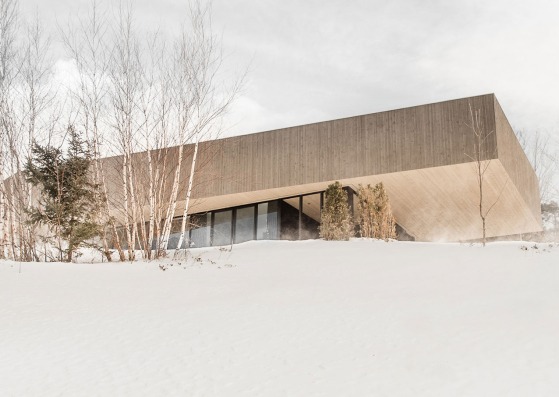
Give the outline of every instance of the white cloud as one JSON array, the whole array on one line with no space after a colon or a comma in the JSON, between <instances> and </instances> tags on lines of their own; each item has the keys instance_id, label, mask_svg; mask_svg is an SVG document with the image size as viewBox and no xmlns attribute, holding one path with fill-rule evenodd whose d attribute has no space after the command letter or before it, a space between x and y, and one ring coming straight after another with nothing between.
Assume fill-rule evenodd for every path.
<instances>
[{"instance_id":1,"label":"white cloud","mask_svg":"<svg viewBox=\"0 0 559 397\"><path fill-rule=\"evenodd\" d=\"M305 1L214 0L214 30L223 36L228 74L250 65L250 84L228 120L236 120L229 133L246 133L466 96L495 92L513 126L529 131L536 129L559 133L559 102L555 99L559 88L559 26L556 22L559 6L554 1L540 0L522 2L473 0L467 2L396 0L391 2L358 0L349 2L341 0ZM182 0L136 1L137 25L148 31L160 26L168 33L187 19L187 4ZM88 0L79 0L69 4L62 0L52 0L47 3L36 0L20 0L26 11L37 5L49 24L56 13L61 21L69 14L87 10ZM60 76L71 76L69 65L60 64Z\"/></svg>"},{"instance_id":2,"label":"white cloud","mask_svg":"<svg viewBox=\"0 0 559 397\"><path fill-rule=\"evenodd\" d=\"M59 89L72 91L77 89L79 87L80 77L78 69L76 65L75 60L71 59L61 59L63 58L57 60L53 66L52 82L55 87L59 87Z\"/></svg>"}]
</instances>

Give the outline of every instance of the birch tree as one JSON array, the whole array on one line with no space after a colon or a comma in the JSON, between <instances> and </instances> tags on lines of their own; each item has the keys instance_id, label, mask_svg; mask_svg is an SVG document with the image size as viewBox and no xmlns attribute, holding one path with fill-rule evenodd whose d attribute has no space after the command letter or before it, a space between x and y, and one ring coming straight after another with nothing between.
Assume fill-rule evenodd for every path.
<instances>
[{"instance_id":1,"label":"birch tree","mask_svg":"<svg viewBox=\"0 0 559 397\"><path fill-rule=\"evenodd\" d=\"M176 105L177 120L179 135L179 158L173 182L173 187L163 231L161 250L167 250L172 221L175 214L178 197L182 164L184 153L183 145L191 142L193 150L188 177L188 182L184 196L184 203L179 240L176 249L180 250L183 246L187 229L187 225L193 188L195 181L200 143L201 141L215 139L221 131L219 122L226 113L241 89L244 79L244 74L227 87L219 84L219 74L223 59L222 50L212 31L210 5L202 7L199 2L191 3L190 32L183 30L175 45L175 86L174 96Z\"/></svg>"},{"instance_id":2,"label":"birch tree","mask_svg":"<svg viewBox=\"0 0 559 397\"><path fill-rule=\"evenodd\" d=\"M190 19L176 36L168 40L158 32L141 37L135 25L132 7L120 5L114 18L99 9L97 1L93 0L89 14L84 18L72 18L67 27L60 30L67 54L77 73L77 81L70 81L69 87L53 90L49 44L37 20L27 29L17 20L17 0L0 0L0 257L37 259L35 234L24 210L34 202L33 192L22 176L23 164L34 142L54 147L64 141L63 136L68 125L76 125L91 144L91 170L97 208L94 221L102 225L101 249L107 260L111 260L111 238L121 260L135 260L138 245L148 260L166 252L174 218L182 214L180 248L184 243L195 185L205 182L200 172L206 164L199 159L203 150L206 162L208 145L199 142L216 138L221 131L220 120L241 88L242 77L226 87L219 78L223 58L219 42L211 31L211 8L194 1L190 9Z\"/></svg>"},{"instance_id":3,"label":"birch tree","mask_svg":"<svg viewBox=\"0 0 559 397\"><path fill-rule=\"evenodd\" d=\"M25 159L29 153L32 141L37 137L37 131L50 128L44 120L48 108L52 106L53 98L49 83L51 66L49 56L50 40L45 35L37 16L31 25L27 26L18 19L17 0L1 0L0 5L0 123L0 206L1 230L2 247L9 245L10 258L17 260L38 260L35 241L35 230L29 222L26 210L34 196L30 186L25 180L22 172Z\"/></svg>"},{"instance_id":4,"label":"birch tree","mask_svg":"<svg viewBox=\"0 0 559 397\"><path fill-rule=\"evenodd\" d=\"M140 83L139 77L140 73L140 52L139 43L134 30L133 21L133 12L130 7L125 8L121 5L117 24L115 44L112 53L110 65L110 91L111 108L113 119L112 126L117 138L117 142L122 154L122 166L121 170L123 201L123 214L125 221L124 228L127 242L128 260L133 261L135 257L135 250L138 234L138 209L136 199L136 188L134 182L132 155L134 151L135 119L137 112L136 106Z\"/></svg>"},{"instance_id":5,"label":"birch tree","mask_svg":"<svg viewBox=\"0 0 559 397\"><path fill-rule=\"evenodd\" d=\"M11 227L10 213L8 207L8 202L6 176L8 176L9 164L9 156L10 152L8 142L8 130L12 128L12 123L10 97L12 89L12 83L16 73L16 50L15 46L17 15L17 3L13 0L1 0L0 3L0 243L1 247L0 254L0 258L5 258L10 256L10 252L8 249L10 245Z\"/></svg>"},{"instance_id":6,"label":"birch tree","mask_svg":"<svg viewBox=\"0 0 559 397\"><path fill-rule=\"evenodd\" d=\"M75 18L78 22L77 27L69 25L64 29L60 29L63 42L67 53L74 62L77 70L79 80L77 86L72 93L72 99L78 103L81 126L87 138L92 144L92 163L93 183L97 188L94 200L98 203L98 211L96 215L96 222L102 226L101 240L103 253L109 262L112 258L108 240L112 235L114 245L122 262L126 259L111 211L111 204L107 197L106 175L101 158L108 153L101 150L106 140L107 124L107 108L109 77L109 64L111 53L108 37L110 26L106 11L100 9L97 2L93 1L88 15L84 18Z\"/></svg>"},{"instance_id":7,"label":"birch tree","mask_svg":"<svg viewBox=\"0 0 559 397\"><path fill-rule=\"evenodd\" d=\"M142 67L141 72L142 89L140 90L139 103L140 117L139 134L145 159L142 168L145 172L136 173L136 184L140 190L139 201L139 208L147 208L148 219L145 218L145 211L140 210L140 240L144 255L149 260L158 255L158 249L153 250L154 242L159 241L160 223L162 216L162 197L166 184L166 176L167 156L170 139L169 120L172 101L169 91L170 87L169 79L166 44L161 38L158 33L154 33L148 41L146 67Z\"/></svg>"},{"instance_id":8,"label":"birch tree","mask_svg":"<svg viewBox=\"0 0 559 397\"><path fill-rule=\"evenodd\" d=\"M485 181L486 183L487 172L490 166L491 160L491 153L488 152L487 145L488 139L494 134L494 130L487 131L483 123L480 110L473 110L471 104L469 104L469 110L470 120L468 126L471 129L473 137L473 145L471 154L466 154L474 163L477 182L478 194L478 211L481 222L482 230L482 244L485 248L486 242L486 227L487 217L498 202L508 182L508 178L503 185L498 195L494 201L487 203Z\"/></svg>"}]
</instances>

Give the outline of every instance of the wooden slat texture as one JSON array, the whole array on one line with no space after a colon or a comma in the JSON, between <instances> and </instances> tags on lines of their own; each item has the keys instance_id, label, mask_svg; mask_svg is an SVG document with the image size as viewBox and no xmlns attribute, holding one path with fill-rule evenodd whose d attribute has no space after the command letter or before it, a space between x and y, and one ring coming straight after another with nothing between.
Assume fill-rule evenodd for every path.
<instances>
[{"instance_id":1,"label":"wooden slat texture","mask_svg":"<svg viewBox=\"0 0 559 397\"><path fill-rule=\"evenodd\" d=\"M205 197L281 187L374 174L379 174L468 162L468 152L474 145L472 133L468 126L469 118L468 107L469 103L482 113L487 130L494 130L493 95L477 97L354 117L219 140L202 144L200 153L210 152L215 145L223 149L210 168L209 174L220 176L210 183L195 189L194 197ZM496 153L496 140L493 133L486 142L486 153ZM185 160L183 170L183 178L189 171L190 159Z\"/></svg>"},{"instance_id":2,"label":"wooden slat texture","mask_svg":"<svg viewBox=\"0 0 559 397\"><path fill-rule=\"evenodd\" d=\"M496 98L494 99L495 107L496 127L498 146L498 157L505 168L510 178L519 191L527 206L531 209L534 217L541 219L541 210L538 180L526 155L522 149L501 107Z\"/></svg>"},{"instance_id":3,"label":"wooden slat texture","mask_svg":"<svg viewBox=\"0 0 559 397\"><path fill-rule=\"evenodd\" d=\"M488 197L503 192L488 221L489 235L494 236L541 230L537 180L493 94L481 96L461 99L241 136L202 143L193 193L195 211L205 211L323 190L329 183L338 180L348 184L384 182L389 192L398 221L409 233L422 240L442 239L463 240L480 237L481 231L476 225L476 175L471 162L475 140L470 126L470 107L481 114L484 129L489 133L484 145L484 160L491 160L491 175L488 179ZM190 170L192 146L185 146L185 158L183 162L179 197L183 197ZM176 163L178 148L169 148L167 152L168 172L172 172L171 165ZM146 165L145 154L139 153L135 158L138 169ZM106 169L113 168L120 158L105 159ZM110 185L110 196L118 197L119 187L118 183ZM112 176L118 181L118 166ZM167 196L171 190L168 180ZM440 236L440 230L445 230L444 236Z\"/></svg>"}]
</instances>

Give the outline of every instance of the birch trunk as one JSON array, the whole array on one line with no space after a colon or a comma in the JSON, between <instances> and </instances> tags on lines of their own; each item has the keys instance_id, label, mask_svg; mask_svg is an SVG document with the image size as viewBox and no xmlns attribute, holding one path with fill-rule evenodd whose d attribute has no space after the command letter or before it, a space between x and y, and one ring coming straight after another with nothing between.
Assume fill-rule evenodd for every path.
<instances>
[{"instance_id":1,"label":"birch trunk","mask_svg":"<svg viewBox=\"0 0 559 397\"><path fill-rule=\"evenodd\" d=\"M107 239L106 225L102 218L105 212L105 209L107 206L106 200L103 196L101 189L102 180L101 173L100 156L98 146L98 139L96 135L98 134L94 133L94 155L95 157L93 162L94 164L94 181L96 192L96 200L99 206L98 211L98 216L96 217L96 221L102 228L101 238L102 242L103 253L109 263L112 259Z\"/></svg>"},{"instance_id":2,"label":"birch trunk","mask_svg":"<svg viewBox=\"0 0 559 397\"><path fill-rule=\"evenodd\" d=\"M146 244L146 254L149 260L152 258L152 246L154 239L154 229L155 221L156 201L154 177L155 177L153 169L152 153L149 149L147 152L148 161L149 183L149 227L147 239Z\"/></svg>"},{"instance_id":3,"label":"birch trunk","mask_svg":"<svg viewBox=\"0 0 559 397\"><path fill-rule=\"evenodd\" d=\"M4 174L4 163L2 150L3 136L0 129L0 259L5 259L6 257L7 238L6 211L5 185Z\"/></svg>"},{"instance_id":4,"label":"birch trunk","mask_svg":"<svg viewBox=\"0 0 559 397\"><path fill-rule=\"evenodd\" d=\"M14 260L18 260L16 252L16 234L15 215L14 210L15 212L15 207L13 204L13 197L15 193L14 185L13 180L10 180L9 186L9 190L11 194L12 199L12 203L9 207L9 216L8 220L9 224L9 238L11 257L10 259Z\"/></svg>"},{"instance_id":5,"label":"birch trunk","mask_svg":"<svg viewBox=\"0 0 559 397\"><path fill-rule=\"evenodd\" d=\"M195 172L196 160L197 158L199 142L196 141L194 150L189 179L186 195L185 206L183 213L183 217L181 225L181 232L178 244L176 248L177 253L181 248L185 238L187 220L192 189Z\"/></svg>"},{"instance_id":6,"label":"birch trunk","mask_svg":"<svg viewBox=\"0 0 559 397\"><path fill-rule=\"evenodd\" d=\"M109 247L107 236L106 221L102 218L110 219L110 215L108 211L108 205L106 193L106 189L105 180L101 163L101 157L99 143L99 133L97 125L97 115L93 114L93 162L95 193L95 199L98 205L97 212L96 221L102 229L101 237L103 253L109 263L112 261L111 253Z\"/></svg>"},{"instance_id":7,"label":"birch trunk","mask_svg":"<svg viewBox=\"0 0 559 397\"><path fill-rule=\"evenodd\" d=\"M3 187L0 191L0 259L6 259L6 247L7 241L6 236L7 238L6 229L6 221L5 216L6 218L5 203L5 197ZM2 184L4 183L3 178L0 178L0 183Z\"/></svg>"},{"instance_id":8,"label":"birch trunk","mask_svg":"<svg viewBox=\"0 0 559 397\"><path fill-rule=\"evenodd\" d=\"M172 220L174 216L176 208L178 195L178 191L180 182L180 174L182 162L183 153L183 149L184 145L181 144L179 147L178 159L173 181L172 190L166 215L162 235L162 239L160 249L163 252L167 250L168 243L172 224Z\"/></svg>"},{"instance_id":9,"label":"birch trunk","mask_svg":"<svg viewBox=\"0 0 559 397\"><path fill-rule=\"evenodd\" d=\"M132 247L133 257L131 260L135 260L135 253L136 243L139 239L138 227L137 206L136 196L135 191L135 186L132 166L131 161L133 156L129 155L128 164L128 173L130 192L131 219L132 225Z\"/></svg>"},{"instance_id":10,"label":"birch trunk","mask_svg":"<svg viewBox=\"0 0 559 397\"><path fill-rule=\"evenodd\" d=\"M131 219L129 207L128 181L128 169L127 162L129 161L127 152L123 156L122 178L123 186L123 198L124 210L126 219L126 223L125 227L127 239L128 249L128 260L133 261L134 259L134 249L133 238L130 227Z\"/></svg>"},{"instance_id":11,"label":"birch trunk","mask_svg":"<svg viewBox=\"0 0 559 397\"><path fill-rule=\"evenodd\" d=\"M161 168L157 167L156 173L155 180L158 181L157 200L159 204L157 207L155 227L155 240L157 243L155 255L158 257L161 252L160 248L161 244L162 234L163 236L162 227L162 222L164 221L163 214L164 210L163 205L163 196L166 183L167 158L166 154L168 149L164 149L158 152L158 164L162 163Z\"/></svg>"},{"instance_id":12,"label":"birch trunk","mask_svg":"<svg viewBox=\"0 0 559 397\"><path fill-rule=\"evenodd\" d=\"M111 209L110 204L108 198L108 194L105 175L104 170L101 163L100 165L101 175L101 181L103 190L106 215L108 220L108 222L111 227L114 240L114 244L119 256L119 260L123 263L126 259L125 254L122 248L120 237L117 231L116 225L113 218L110 213Z\"/></svg>"}]
</instances>

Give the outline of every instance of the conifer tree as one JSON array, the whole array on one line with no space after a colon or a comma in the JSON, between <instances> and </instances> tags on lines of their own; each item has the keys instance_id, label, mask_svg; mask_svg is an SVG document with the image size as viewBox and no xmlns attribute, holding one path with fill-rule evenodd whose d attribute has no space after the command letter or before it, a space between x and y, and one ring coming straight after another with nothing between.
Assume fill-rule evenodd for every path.
<instances>
[{"instance_id":1,"label":"conifer tree","mask_svg":"<svg viewBox=\"0 0 559 397\"><path fill-rule=\"evenodd\" d=\"M357 200L356 205L357 221L359 228L359 233L361 237L372 238L374 233L374 227L376 215L375 206L375 199L373 189L371 185L364 186L359 184L357 192Z\"/></svg>"},{"instance_id":2,"label":"conifer tree","mask_svg":"<svg viewBox=\"0 0 559 397\"><path fill-rule=\"evenodd\" d=\"M71 262L73 255L78 248L85 245L87 241L99 235L100 227L94 221L98 205L95 199L95 185L90 181L89 172L91 157L87 142L83 141L73 126L68 126L68 132L69 142L66 156L61 149L50 145L44 146L34 143L25 170L27 181L40 190L40 196L37 206L28 209L31 221L36 224L46 226L54 235L56 246L59 251L59 260Z\"/></svg>"},{"instance_id":3,"label":"conifer tree","mask_svg":"<svg viewBox=\"0 0 559 397\"><path fill-rule=\"evenodd\" d=\"M359 184L358 191L358 196L357 205L359 229L362 237L385 239L396 238L396 223L391 210L389 199L382 183L382 181L373 187L369 184L366 188Z\"/></svg>"},{"instance_id":4,"label":"conifer tree","mask_svg":"<svg viewBox=\"0 0 559 397\"><path fill-rule=\"evenodd\" d=\"M321 224L319 229L320 237L326 240L347 240L353 236L353 226L349 211L347 194L342 188L342 186L338 181L328 186L325 192L325 201L321 216Z\"/></svg>"}]
</instances>

